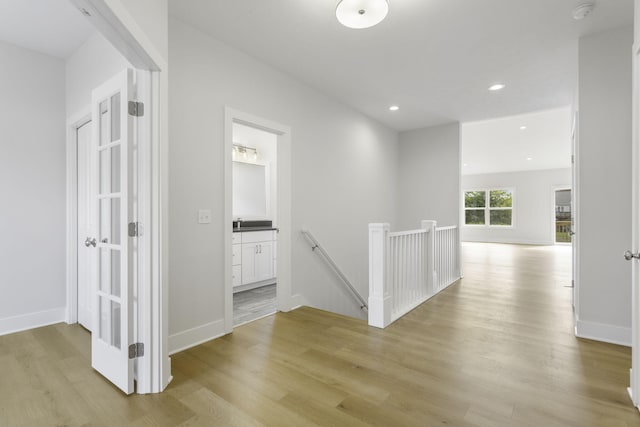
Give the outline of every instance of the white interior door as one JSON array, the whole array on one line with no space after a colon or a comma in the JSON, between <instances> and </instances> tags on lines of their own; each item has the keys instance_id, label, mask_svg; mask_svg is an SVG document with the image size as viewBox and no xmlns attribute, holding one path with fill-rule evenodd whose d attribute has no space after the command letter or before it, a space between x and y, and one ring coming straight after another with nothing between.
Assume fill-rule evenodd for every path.
<instances>
[{"instance_id":1,"label":"white interior door","mask_svg":"<svg viewBox=\"0 0 640 427\"><path fill-rule=\"evenodd\" d=\"M128 223L134 220L133 185L133 118L128 112L128 104L133 96L133 70L125 70L92 92L92 210L95 214L93 233L87 240L87 244L93 246L95 265L93 270L94 294L94 312L92 326L92 367L129 395L134 390L134 378L133 359L129 357L129 347L134 341L133 319L134 259L134 239L128 236Z\"/></svg>"},{"instance_id":2,"label":"white interior door","mask_svg":"<svg viewBox=\"0 0 640 427\"><path fill-rule=\"evenodd\" d=\"M91 209L91 178L90 174L91 154L91 140L92 136L91 129L91 120L76 128L77 154L77 219L77 234L78 238L77 247L77 314L78 322L91 332L92 312L93 300L91 282L92 278L91 267L93 248L85 246L85 240L87 236L91 236L93 227Z\"/></svg>"}]
</instances>

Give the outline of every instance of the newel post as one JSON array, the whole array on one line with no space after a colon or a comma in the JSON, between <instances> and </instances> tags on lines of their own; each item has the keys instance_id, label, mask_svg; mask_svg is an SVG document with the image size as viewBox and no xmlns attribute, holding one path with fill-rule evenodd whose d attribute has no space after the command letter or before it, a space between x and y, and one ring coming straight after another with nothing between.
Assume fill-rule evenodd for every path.
<instances>
[{"instance_id":1,"label":"newel post","mask_svg":"<svg viewBox=\"0 0 640 427\"><path fill-rule=\"evenodd\" d=\"M421 220L421 228L427 230L426 241L426 249L425 253L426 259L426 275L428 295L434 295L434 285L437 281L437 272L435 269L435 233L437 222L433 220Z\"/></svg>"},{"instance_id":2,"label":"newel post","mask_svg":"<svg viewBox=\"0 0 640 427\"><path fill-rule=\"evenodd\" d=\"M388 235L390 227L389 223L373 223L369 225L369 288L368 311L368 321L369 325L374 327L383 328L391 323L391 297L389 291L389 285L387 281L387 247Z\"/></svg>"}]
</instances>

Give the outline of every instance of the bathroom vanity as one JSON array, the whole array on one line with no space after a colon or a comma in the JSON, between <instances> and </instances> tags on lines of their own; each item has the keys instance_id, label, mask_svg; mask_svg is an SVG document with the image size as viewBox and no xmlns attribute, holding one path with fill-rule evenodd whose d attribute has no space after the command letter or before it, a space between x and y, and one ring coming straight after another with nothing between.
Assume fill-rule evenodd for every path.
<instances>
[{"instance_id":1,"label":"bathroom vanity","mask_svg":"<svg viewBox=\"0 0 640 427\"><path fill-rule=\"evenodd\" d=\"M232 271L233 289L234 293L275 283L277 272L277 229L273 227L271 221L235 221L233 230L232 263L233 261Z\"/></svg>"}]
</instances>

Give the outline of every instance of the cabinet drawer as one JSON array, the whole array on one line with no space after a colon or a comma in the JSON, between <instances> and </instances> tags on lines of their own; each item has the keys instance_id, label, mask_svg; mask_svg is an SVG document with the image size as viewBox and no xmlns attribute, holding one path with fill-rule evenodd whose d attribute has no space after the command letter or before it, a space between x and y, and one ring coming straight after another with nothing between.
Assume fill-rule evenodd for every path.
<instances>
[{"instance_id":1,"label":"cabinet drawer","mask_svg":"<svg viewBox=\"0 0 640 427\"><path fill-rule=\"evenodd\" d=\"M232 283L233 287L242 285L241 274L241 265L236 265L232 267Z\"/></svg>"},{"instance_id":2,"label":"cabinet drawer","mask_svg":"<svg viewBox=\"0 0 640 427\"><path fill-rule=\"evenodd\" d=\"M238 244L242 243L242 237L241 239L242 233L238 232L233 232L232 235L232 244Z\"/></svg>"},{"instance_id":3,"label":"cabinet drawer","mask_svg":"<svg viewBox=\"0 0 640 427\"><path fill-rule=\"evenodd\" d=\"M232 264L233 266L242 264L241 263L242 244L234 244L232 247Z\"/></svg>"},{"instance_id":4,"label":"cabinet drawer","mask_svg":"<svg viewBox=\"0 0 640 427\"><path fill-rule=\"evenodd\" d=\"M254 243L261 242L270 241L274 240L274 230L269 230L265 231L245 232L242 233L242 244L249 243Z\"/></svg>"}]
</instances>

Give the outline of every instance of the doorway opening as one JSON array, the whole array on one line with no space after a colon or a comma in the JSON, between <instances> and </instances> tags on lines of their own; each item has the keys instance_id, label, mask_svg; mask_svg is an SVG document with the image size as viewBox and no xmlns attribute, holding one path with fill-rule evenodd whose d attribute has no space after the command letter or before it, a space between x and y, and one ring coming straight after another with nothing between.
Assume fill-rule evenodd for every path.
<instances>
[{"instance_id":1,"label":"doorway opening","mask_svg":"<svg viewBox=\"0 0 640 427\"><path fill-rule=\"evenodd\" d=\"M239 123L233 123L232 128L233 149L232 154L232 196L233 230L232 247L233 327L273 314L277 311L277 233L278 229L277 182L277 134Z\"/></svg>"},{"instance_id":2,"label":"doorway opening","mask_svg":"<svg viewBox=\"0 0 640 427\"><path fill-rule=\"evenodd\" d=\"M76 212L77 218L76 243L77 263L77 317L78 323L90 332L92 328L92 320L93 312L92 308L91 275L91 265L92 257L88 247L83 243L87 236L91 236L92 230L90 205L91 191L90 185L91 143L91 136L92 128L90 116L86 116L72 126L75 132L77 176L76 182L77 194Z\"/></svg>"},{"instance_id":3,"label":"doorway opening","mask_svg":"<svg viewBox=\"0 0 640 427\"><path fill-rule=\"evenodd\" d=\"M556 189L554 198L555 202L555 244L570 244L572 239L572 202L571 204L572 196L572 190L568 188Z\"/></svg>"},{"instance_id":4,"label":"doorway opening","mask_svg":"<svg viewBox=\"0 0 640 427\"><path fill-rule=\"evenodd\" d=\"M291 216L291 127L227 107L225 111L225 260L225 282L224 291L225 311L224 328L226 333L232 333L234 325L234 291L250 290L251 284L266 285L275 283L276 305L275 311L288 312L299 300L292 296L291 273L291 247L292 239ZM234 214L234 196L234 185L238 179L234 179L234 165L250 170L249 175L253 176L253 186L265 187L264 194L254 195L244 201L247 212ZM233 162L234 158L259 160L261 148L241 136L243 131L251 135L262 130L266 135L256 134L275 142L275 147L264 146L265 153L271 149L276 163L268 167L259 168L246 162ZM261 210L263 197L265 208L258 213L250 211L252 201L259 200ZM246 191L255 193L255 187Z\"/></svg>"}]
</instances>

